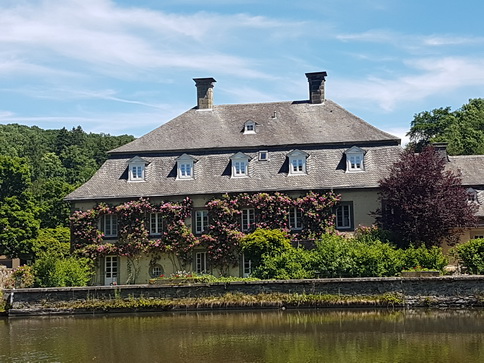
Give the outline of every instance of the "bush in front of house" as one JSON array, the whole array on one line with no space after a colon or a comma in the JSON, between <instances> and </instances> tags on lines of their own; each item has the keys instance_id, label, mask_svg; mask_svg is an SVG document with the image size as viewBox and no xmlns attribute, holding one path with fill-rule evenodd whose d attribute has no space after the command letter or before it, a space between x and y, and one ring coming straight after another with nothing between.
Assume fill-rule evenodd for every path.
<instances>
[{"instance_id":1,"label":"bush in front of house","mask_svg":"<svg viewBox=\"0 0 484 363\"><path fill-rule=\"evenodd\" d=\"M35 280L34 287L57 287L80 286L86 286L91 279L92 273L91 261L86 258L77 258L73 257L61 258L46 255L38 259L32 266L34 272Z\"/></svg>"},{"instance_id":2,"label":"bush in front of house","mask_svg":"<svg viewBox=\"0 0 484 363\"><path fill-rule=\"evenodd\" d=\"M473 239L467 242L457 246L454 250L454 254L458 257L459 261L469 274L484 274L484 239Z\"/></svg>"},{"instance_id":3,"label":"bush in front of house","mask_svg":"<svg viewBox=\"0 0 484 363\"><path fill-rule=\"evenodd\" d=\"M443 254L442 249L435 247L428 249L423 246L417 248L399 249L389 243L369 238L347 238L333 234L324 234L316 243L316 249L308 250L291 247L280 253L266 253L261 255L260 264L256 266L252 276L265 279L293 279L308 278L371 277L394 276L399 275L402 270L417 267L442 271L447 262L447 258Z\"/></svg>"},{"instance_id":4,"label":"bush in front of house","mask_svg":"<svg viewBox=\"0 0 484 363\"><path fill-rule=\"evenodd\" d=\"M264 255L275 255L292 249L291 242L286 233L281 230L275 229L258 229L242 238L240 242L242 249L242 251L247 259L251 260L254 265L258 266L261 262Z\"/></svg>"}]
</instances>

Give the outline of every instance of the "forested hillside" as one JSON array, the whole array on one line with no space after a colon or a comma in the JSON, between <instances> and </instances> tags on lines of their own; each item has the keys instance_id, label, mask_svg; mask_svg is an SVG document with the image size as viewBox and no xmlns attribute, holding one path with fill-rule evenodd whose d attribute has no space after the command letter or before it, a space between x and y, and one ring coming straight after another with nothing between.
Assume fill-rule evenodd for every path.
<instances>
[{"instance_id":1,"label":"forested hillside","mask_svg":"<svg viewBox=\"0 0 484 363\"><path fill-rule=\"evenodd\" d=\"M30 127L16 124L0 125L0 254L19 255L30 252L28 246L21 245L38 236L39 228L68 227L70 207L63 199L66 195L91 177L106 159L108 151L133 140L133 135L114 136L103 134L86 133L79 127L68 130L64 128L57 130L44 130L38 127Z\"/></svg>"}]
</instances>

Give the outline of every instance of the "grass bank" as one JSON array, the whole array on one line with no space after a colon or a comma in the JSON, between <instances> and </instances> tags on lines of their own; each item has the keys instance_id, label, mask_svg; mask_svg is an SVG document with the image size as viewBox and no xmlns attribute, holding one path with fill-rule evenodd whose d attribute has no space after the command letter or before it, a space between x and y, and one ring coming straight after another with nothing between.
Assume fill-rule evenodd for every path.
<instances>
[{"instance_id":1,"label":"grass bank","mask_svg":"<svg viewBox=\"0 0 484 363\"><path fill-rule=\"evenodd\" d=\"M318 294L295 294L273 293L264 293L253 295L249 295L234 293L228 293L221 296L173 298L156 298L132 297L125 299L119 298L103 300L95 299L83 301L48 303L43 304L40 308L46 311L54 311L74 313L79 312L99 312L136 311L159 311L213 309L260 308L299 308L364 307L390 307L403 306L404 300L400 295L391 293L379 295L357 296Z\"/></svg>"}]
</instances>

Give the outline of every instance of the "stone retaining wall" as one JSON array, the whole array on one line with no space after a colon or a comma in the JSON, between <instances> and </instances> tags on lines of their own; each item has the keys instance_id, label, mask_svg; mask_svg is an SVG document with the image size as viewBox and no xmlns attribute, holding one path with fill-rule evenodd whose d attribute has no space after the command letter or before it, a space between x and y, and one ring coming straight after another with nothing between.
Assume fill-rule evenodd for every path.
<instances>
[{"instance_id":1,"label":"stone retaining wall","mask_svg":"<svg viewBox=\"0 0 484 363\"><path fill-rule=\"evenodd\" d=\"M102 286L60 288L37 288L4 290L4 298L12 309L23 309L35 306L39 307L46 302L50 303L64 301L82 301L90 299L107 299L136 297L155 298L172 298L214 296L230 293L252 294L267 293L282 293L348 295L379 295L387 293L400 293L410 305L417 305L423 301L432 301L451 306L456 304L465 306L478 304L482 306L484 302L484 276L455 276L412 278L397 277L391 278L354 278L268 281L241 282L183 285L136 285Z\"/></svg>"}]
</instances>

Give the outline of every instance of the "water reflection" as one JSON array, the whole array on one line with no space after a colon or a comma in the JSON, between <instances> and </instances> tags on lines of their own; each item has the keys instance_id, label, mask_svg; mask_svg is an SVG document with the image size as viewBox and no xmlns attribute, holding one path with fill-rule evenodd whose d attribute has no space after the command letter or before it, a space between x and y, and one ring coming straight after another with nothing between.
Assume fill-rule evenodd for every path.
<instances>
[{"instance_id":1,"label":"water reflection","mask_svg":"<svg viewBox=\"0 0 484 363\"><path fill-rule=\"evenodd\" d=\"M114 362L292 362L484 362L484 310L470 311L354 311L305 310L301 311L267 311L199 313L189 313L59 317L17 318L0 320L0 362L85 362L89 361Z\"/></svg>"}]
</instances>

